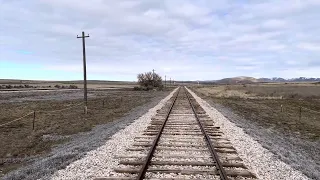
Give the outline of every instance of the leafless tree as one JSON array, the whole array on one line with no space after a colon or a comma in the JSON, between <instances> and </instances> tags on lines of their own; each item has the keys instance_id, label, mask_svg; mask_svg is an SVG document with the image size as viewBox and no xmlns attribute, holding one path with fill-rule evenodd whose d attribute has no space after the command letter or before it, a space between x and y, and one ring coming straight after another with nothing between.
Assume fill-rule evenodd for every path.
<instances>
[{"instance_id":1,"label":"leafless tree","mask_svg":"<svg viewBox=\"0 0 320 180\"><path fill-rule=\"evenodd\" d=\"M141 86L148 87L162 87L162 79L158 74L150 72L145 72L147 73L142 73L137 75L139 85Z\"/></svg>"}]
</instances>

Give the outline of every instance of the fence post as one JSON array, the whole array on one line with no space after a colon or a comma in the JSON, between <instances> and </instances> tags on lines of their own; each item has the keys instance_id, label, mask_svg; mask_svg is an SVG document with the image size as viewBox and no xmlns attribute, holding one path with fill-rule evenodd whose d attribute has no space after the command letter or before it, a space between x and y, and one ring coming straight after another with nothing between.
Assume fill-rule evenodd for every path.
<instances>
[{"instance_id":1,"label":"fence post","mask_svg":"<svg viewBox=\"0 0 320 180\"><path fill-rule=\"evenodd\" d=\"M34 131L35 125L35 121L36 115L36 111L34 111L33 114L33 124L32 128Z\"/></svg>"},{"instance_id":2,"label":"fence post","mask_svg":"<svg viewBox=\"0 0 320 180\"><path fill-rule=\"evenodd\" d=\"M87 106L84 106L84 114L87 114Z\"/></svg>"},{"instance_id":3,"label":"fence post","mask_svg":"<svg viewBox=\"0 0 320 180\"><path fill-rule=\"evenodd\" d=\"M299 110L299 121L301 121L302 115L302 107L300 105Z\"/></svg>"},{"instance_id":4,"label":"fence post","mask_svg":"<svg viewBox=\"0 0 320 180\"><path fill-rule=\"evenodd\" d=\"M281 112L283 112L283 105L281 103Z\"/></svg>"}]
</instances>

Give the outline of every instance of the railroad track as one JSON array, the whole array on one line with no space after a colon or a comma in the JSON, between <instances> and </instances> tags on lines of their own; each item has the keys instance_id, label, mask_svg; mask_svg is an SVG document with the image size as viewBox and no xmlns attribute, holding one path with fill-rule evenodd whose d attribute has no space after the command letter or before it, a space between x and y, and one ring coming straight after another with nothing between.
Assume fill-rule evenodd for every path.
<instances>
[{"instance_id":1,"label":"railroad track","mask_svg":"<svg viewBox=\"0 0 320 180\"><path fill-rule=\"evenodd\" d=\"M231 143L225 138L219 128L214 126L214 122L204 111L185 89L180 87L174 97L157 114L152 120L151 123L144 132L142 136L135 137L133 146L126 151L127 155L118 156L119 160L119 165L115 170L114 176L99 179L129 180L140 179L223 179L256 179L255 175L249 171L237 154Z\"/></svg>"}]
</instances>

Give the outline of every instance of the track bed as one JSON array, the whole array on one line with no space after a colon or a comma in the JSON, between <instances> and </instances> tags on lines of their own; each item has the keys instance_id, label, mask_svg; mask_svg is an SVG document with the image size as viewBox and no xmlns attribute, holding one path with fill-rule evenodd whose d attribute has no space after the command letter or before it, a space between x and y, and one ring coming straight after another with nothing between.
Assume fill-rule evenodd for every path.
<instances>
[{"instance_id":1,"label":"track bed","mask_svg":"<svg viewBox=\"0 0 320 180\"><path fill-rule=\"evenodd\" d=\"M185 88L179 88L176 94L157 114L152 120L151 123L141 136L134 137L135 141L132 147L128 149L125 155L118 156L119 160L119 166L114 169L114 173L112 177L99 178L100 180L105 179L113 179L117 180L122 179L199 179L256 179L256 177L242 162L232 144L224 136L219 127L214 126L214 122L190 95Z\"/></svg>"}]
</instances>

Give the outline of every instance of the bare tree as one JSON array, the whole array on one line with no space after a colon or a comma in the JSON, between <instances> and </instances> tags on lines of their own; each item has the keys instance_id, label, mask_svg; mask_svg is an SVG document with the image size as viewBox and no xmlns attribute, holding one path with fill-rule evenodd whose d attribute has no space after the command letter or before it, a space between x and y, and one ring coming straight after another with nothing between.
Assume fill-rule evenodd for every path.
<instances>
[{"instance_id":1,"label":"bare tree","mask_svg":"<svg viewBox=\"0 0 320 180\"><path fill-rule=\"evenodd\" d=\"M147 73L142 73L137 75L139 85L141 86L148 87L162 87L162 79L159 75L155 73L153 75L153 72L145 72Z\"/></svg>"}]
</instances>

